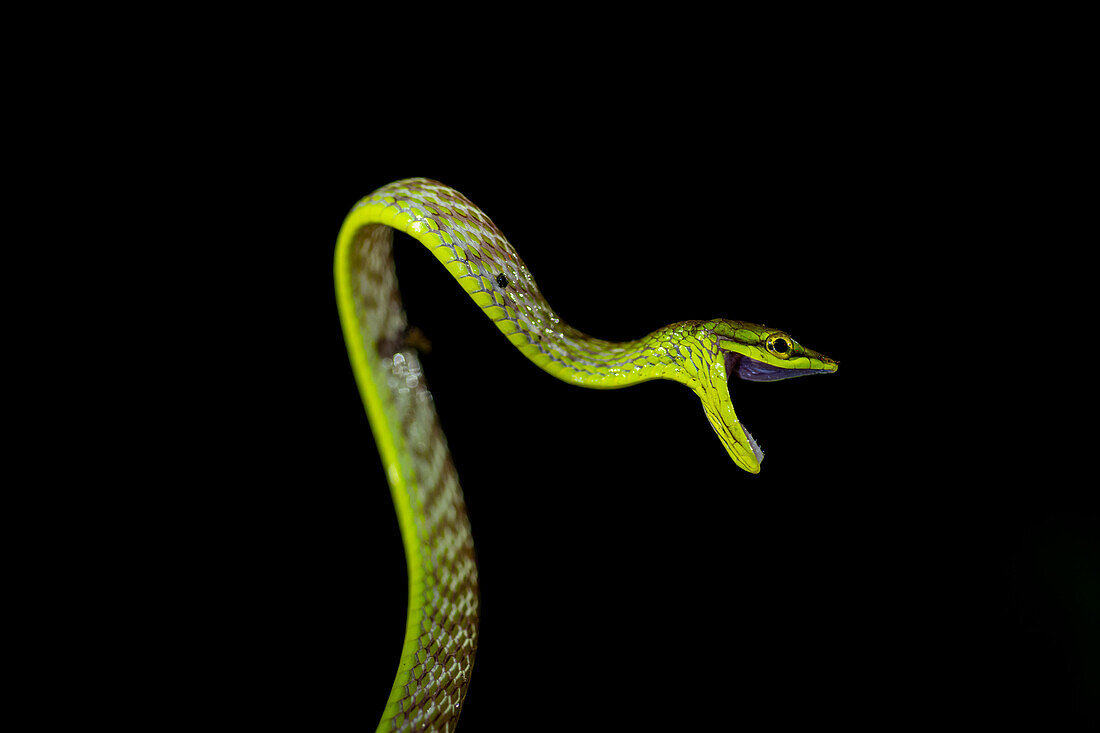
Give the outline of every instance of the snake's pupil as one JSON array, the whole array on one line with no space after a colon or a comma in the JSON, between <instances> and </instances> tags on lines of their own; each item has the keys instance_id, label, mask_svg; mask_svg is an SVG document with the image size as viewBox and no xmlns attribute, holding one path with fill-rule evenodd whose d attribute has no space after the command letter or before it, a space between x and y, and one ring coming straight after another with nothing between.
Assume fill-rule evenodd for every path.
<instances>
[{"instance_id":1,"label":"snake's pupil","mask_svg":"<svg viewBox=\"0 0 1100 733\"><path fill-rule=\"evenodd\" d=\"M496 283L502 288L507 287L509 282L506 276L502 273L497 275L496 279Z\"/></svg>"},{"instance_id":2,"label":"snake's pupil","mask_svg":"<svg viewBox=\"0 0 1100 733\"><path fill-rule=\"evenodd\" d=\"M786 353L789 347L785 340L780 339L775 342L775 350L780 353Z\"/></svg>"}]
</instances>

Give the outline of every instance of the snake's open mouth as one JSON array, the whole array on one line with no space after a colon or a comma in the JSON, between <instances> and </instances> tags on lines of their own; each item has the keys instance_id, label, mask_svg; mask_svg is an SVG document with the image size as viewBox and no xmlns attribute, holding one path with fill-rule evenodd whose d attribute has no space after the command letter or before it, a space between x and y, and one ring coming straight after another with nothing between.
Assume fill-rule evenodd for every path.
<instances>
[{"instance_id":1,"label":"snake's open mouth","mask_svg":"<svg viewBox=\"0 0 1100 733\"><path fill-rule=\"evenodd\" d=\"M727 382L735 376L740 379L748 381L761 382L776 381L814 374L830 373L836 368L810 369L784 368L771 365L764 362L733 351L726 351L725 356L725 364L727 376ZM758 464L763 460L764 455L762 450L743 422L737 421L747 441L748 446L752 451Z\"/></svg>"},{"instance_id":2,"label":"snake's open mouth","mask_svg":"<svg viewBox=\"0 0 1100 733\"><path fill-rule=\"evenodd\" d=\"M727 351L725 355L725 363L727 375L731 377L735 375L742 380L751 381L775 381L809 375L830 373L833 369L801 369L776 367L744 355L735 352Z\"/></svg>"}]
</instances>

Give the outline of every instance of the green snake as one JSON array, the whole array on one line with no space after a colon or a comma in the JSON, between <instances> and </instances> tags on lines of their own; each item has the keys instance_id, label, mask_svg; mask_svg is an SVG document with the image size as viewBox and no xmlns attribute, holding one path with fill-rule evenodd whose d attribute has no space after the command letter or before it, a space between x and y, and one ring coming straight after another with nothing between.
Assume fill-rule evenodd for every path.
<instances>
[{"instance_id":1,"label":"green snake","mask_svg":"<svg viewBox=\"0 0 1100 733\"><path fill-rule=\"evenodd\" d=\"M620 388L659 378L684 383L699 397L708 420L734 462L747 472L758 473L764 453L733 411L728 383L733 377L753 381L769 381L836 371L838 363L799 344L785 332L750 323L720 319L674 323L631 342L612 342L591 337L564 323L543 297L530 272L503 234L477 206L453 189L431 179L415 178L387 184L359 201L345 219L338 237L334 268L338 308L351 363L390 486L405 549L409 588L406 631L398 669L378 730L452 730L457 723L471 675L478 639L479 594L471 531L458 478L417 355L415 331L410 331L399 295L392 255L392 230L403 231L425 246L519 351L546 372L566 382L597 389Z\"/></svg>"}]
</instances>

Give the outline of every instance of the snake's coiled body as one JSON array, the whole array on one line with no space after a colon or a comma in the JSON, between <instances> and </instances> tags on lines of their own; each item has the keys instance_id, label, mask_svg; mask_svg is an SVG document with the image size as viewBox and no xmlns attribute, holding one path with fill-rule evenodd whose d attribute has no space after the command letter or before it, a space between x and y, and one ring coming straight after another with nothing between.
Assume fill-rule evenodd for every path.
<instances>
[{"instance_id":1,"label":"snake's coiled body","mask_svg":"<svg viewBox=\"0 0 1100 733\"><path fill-rule=\"evenodd\" d=\"M474 550L461 489L418 360L398 292L392 257L392 229L403 230L429 249L521 353L554 377L587 387L618 388L661 377L684 383L699 396L710 422L735 463L755 473L764 455L734 413L727 383L734 376L759 382L836 370L835 362L802 346L781 331L747 323L719 319L677 323L630 342L610 342L588 336L564 323L543 297L523 261L488 217L457 191L429 179L409 179L384 186L355 204L340 232L335 259L337 302L352 364L391 489L405 548L409 583L408 620L398 672L378 730L453 730L470 680L477 644L479 599Z\"/></svg>"}]
</instances>

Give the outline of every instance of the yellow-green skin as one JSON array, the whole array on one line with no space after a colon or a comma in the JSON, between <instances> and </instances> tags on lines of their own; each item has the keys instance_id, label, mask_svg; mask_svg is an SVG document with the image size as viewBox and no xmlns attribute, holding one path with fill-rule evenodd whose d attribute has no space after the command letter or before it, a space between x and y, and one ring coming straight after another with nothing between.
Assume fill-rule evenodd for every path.
<instances>
[{"instance_id":1,"label":"yellow-green skin","mask_svg":"<svg viewBox=\"0 0 1100 733\"><path fill-rule=\"evenodd\" d=\"M793 374L836 371L836 362L805 348L780 331L753 324L721 319L675 323L630 342L611 342L587 336L562 321L546 302L530 273L509 242L484 213L454 189L422 177L390 183L359 201L348 215L339 234L334 267L339 310L353 368L388 477L403 536L409 576L409 609L405 643L397 677L378 730L452 730L458 718L476 651L478 606L476 565L463 499L401 308L391 257L392 229L405 232L429 249L518 350L542 369L563 381L598 389L621 388L656 378L685 383L700 399L707 417L734 462L748 472L759 472L762 455L738 419L729 396L726 353L732 352ZM564 241L563 249L577 247L577 242Z\"/></svg>"}]
</instances>

